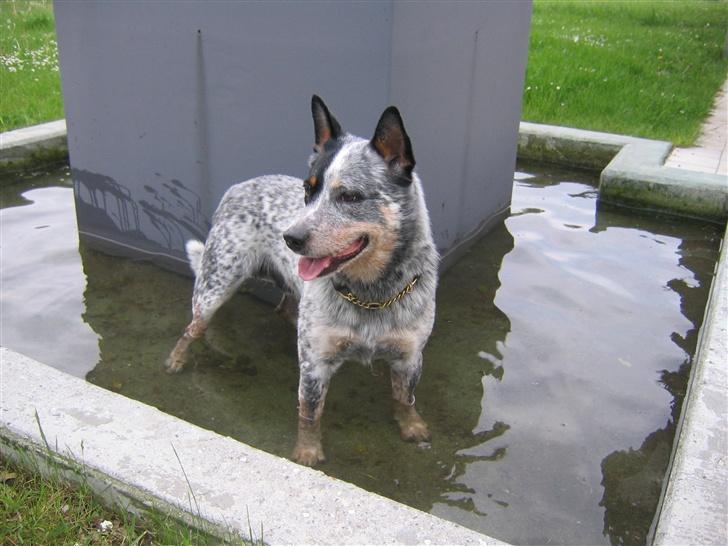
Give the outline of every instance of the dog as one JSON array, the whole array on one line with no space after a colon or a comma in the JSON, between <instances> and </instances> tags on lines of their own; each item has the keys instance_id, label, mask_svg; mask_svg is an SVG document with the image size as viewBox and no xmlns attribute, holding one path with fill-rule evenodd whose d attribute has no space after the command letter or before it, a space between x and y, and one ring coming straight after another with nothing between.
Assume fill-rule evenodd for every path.
<instances>
[{"instance_id":1,"label":"dog","mask_svg":"<svg viewBox=\"0 0 728 546\"><path fill-rule=\"evenodd\" d=\"M414 153L398 109L392 106L383 111L370 141L346 133L321 99L314 94L311 103L315 139L314 152L309 159L309 175L305 180L281 175L259 177L229 187L215 213L206 244L191 239L185 246L195 279L192 301L192 319L166 361L168 372L182 371L189 345L203 335L215 311L232 296L245 280L252 277L271 277L297 307L298 358L300 375L298 391L298 435L291 459L311 467L325 460L321 437L321 420L330 379L346 360L357 360L369 365L374 358L389 362L395 416L403 440L419 442L431 438L427 425L415 409L415 392L422 370L422 351L433 329L439 257L433 239L421 183L415 171Z\"/></svg>"}]
</instances>

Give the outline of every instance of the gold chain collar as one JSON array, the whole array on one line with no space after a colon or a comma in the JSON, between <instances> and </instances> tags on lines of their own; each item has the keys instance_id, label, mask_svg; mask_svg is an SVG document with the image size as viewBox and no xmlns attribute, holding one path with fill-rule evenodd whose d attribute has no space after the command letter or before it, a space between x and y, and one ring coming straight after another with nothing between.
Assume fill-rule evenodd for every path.
<instances>
[{"instance_id":1,"label":"gold chain collar","mask_svg":"<svg viewBox=\"0 0 728 546\"><path fill-rule=\"evenodd\" d=\"M384 310L400 300L406 295L412 292L420 277L420 275L416 275L400 292L391 298L383 302L366 302L361 300L350 291L345 292L336 287L335 288L337 294L347 301L359 307L369 310Z\"/></svg>"}]
</instances>

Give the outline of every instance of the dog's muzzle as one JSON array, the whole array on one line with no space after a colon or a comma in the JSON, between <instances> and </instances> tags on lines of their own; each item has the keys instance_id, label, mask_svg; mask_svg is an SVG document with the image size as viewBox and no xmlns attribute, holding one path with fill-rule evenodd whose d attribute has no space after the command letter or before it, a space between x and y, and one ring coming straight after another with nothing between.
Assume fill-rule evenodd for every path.
<instances>
[{"instance_id":1,"label":"dog's muzzle","mask_svg":"<svg viewBox=\"0 0 728 546\"><path fill-rule=\"evenodd\" d=\"M288 230L282 235L288 247L293 251L299 254L303 253L310 234L302 232L298 232L294 230Z\"/></svg>"}]
</instances>

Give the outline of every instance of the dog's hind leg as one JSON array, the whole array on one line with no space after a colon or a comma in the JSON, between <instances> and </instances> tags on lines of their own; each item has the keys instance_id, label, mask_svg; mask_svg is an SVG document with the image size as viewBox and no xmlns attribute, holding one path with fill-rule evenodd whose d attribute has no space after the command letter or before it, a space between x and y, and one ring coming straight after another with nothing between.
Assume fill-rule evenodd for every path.
<instances>
[{"instance_id":1,"label":"dog's hind leg","mask_svg":"<svg viewBox=\"0 0 728 546\"><path fill-rule=\"evenodd\" d=\"M180 372L186 363L188 348L193 342L203 336L216 310L229 299L246 279L250 277L256 263L255 256L249 254L242 256L230 244L222 248L213 238L206 246L197 275L194 288L192 302L193 317L167 359L165 365L168 372L173 373Z\"/></svg>"},{"instance_id":2,"label":"dog's hind leg","mask_svg":"<svg viewBox=\"0 0 728 546\"><path fill-rule=\"evenodd\" d=\"M188 349L192 342L204 335L208 323L201 318L200 314L193 311L193 319L186 328L183 334L178 340L174 348L168 357L165 364L167 372L172 373L180 372L184 366L186 359Z\"/></svg>"},{"instance_id":3,"label":"dog's hind leg","mask_svg":"<svg viewBox=\"0 0 728 546\"><path fill-rule=\"evenodd\" d=\"M419 351L412 359L399 360L392 363L391 372L391 379L395 421L399 424L401 436L404 440L417 442L431 439L427 425L415 408L415 399L414 392L421 374L422 364L422 355Z\"/></svg>"}]
</instances>

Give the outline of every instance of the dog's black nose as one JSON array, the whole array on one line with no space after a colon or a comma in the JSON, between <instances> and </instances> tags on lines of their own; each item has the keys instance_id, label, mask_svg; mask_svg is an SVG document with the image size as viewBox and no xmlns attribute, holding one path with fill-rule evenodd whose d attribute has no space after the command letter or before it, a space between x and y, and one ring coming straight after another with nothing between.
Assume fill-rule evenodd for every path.
<instances>
[{"instance_id":1,"label":"dog's black nose","mask_svg":"<svg viewBox=\"0 0 728 546\"><path fill-rule=\"evenodd\" d=\"M308 239L308 234L303 234L286 232L283 236L286 243L289 248L295 252L299 253L302 252L305 246Z\"/></svg>"}]
</instances>

